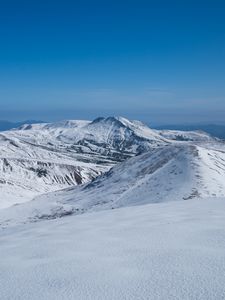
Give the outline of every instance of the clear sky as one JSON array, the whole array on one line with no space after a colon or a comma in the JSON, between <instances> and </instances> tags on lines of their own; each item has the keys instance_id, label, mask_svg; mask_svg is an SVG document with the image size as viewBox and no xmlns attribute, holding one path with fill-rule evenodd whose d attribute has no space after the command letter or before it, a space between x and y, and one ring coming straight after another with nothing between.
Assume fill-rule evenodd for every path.
<instances>
[{"instance_id":1,"label":"clear sky","mask_svg":"<svg viewBox=\"0 0 225 300\"><path fill-rule=\"evenodd\" d=\"M175 1L109 0L51 1L47 0L15 1L0 1L0 119L16 120L31 119L54 120L83 118L87 119L108 115L121 115L155 124L168 123L225 123L225 0L197 1Z\"/></svg>"}]
</instances>

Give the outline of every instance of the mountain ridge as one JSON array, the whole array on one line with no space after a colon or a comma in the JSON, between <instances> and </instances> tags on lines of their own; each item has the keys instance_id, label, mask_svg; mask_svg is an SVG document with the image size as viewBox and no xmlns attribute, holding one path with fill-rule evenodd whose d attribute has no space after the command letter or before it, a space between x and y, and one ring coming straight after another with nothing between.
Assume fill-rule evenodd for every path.
<instances>
[{"instance_id":1,"label":"mountain ridge","mask_svg":"<svg viewBox=\"0 0 225 300\"><path fill-rule=\"evenodd\" d=\"M5 209L0 211L1 227L13 226L17 224L26 223L58 218L74 214L75 215L99 211L166 202L175 201L200 200L198 199L225 197L225 147L216 146L209 148L207 146L188 144L181 142L153 149L142 154L128 159L123 162L116 165L108 171L94 179L90 182L80 186L67 188L62 190L44 194L36 197L31 201Z\"/></svg>"}]
</instances>

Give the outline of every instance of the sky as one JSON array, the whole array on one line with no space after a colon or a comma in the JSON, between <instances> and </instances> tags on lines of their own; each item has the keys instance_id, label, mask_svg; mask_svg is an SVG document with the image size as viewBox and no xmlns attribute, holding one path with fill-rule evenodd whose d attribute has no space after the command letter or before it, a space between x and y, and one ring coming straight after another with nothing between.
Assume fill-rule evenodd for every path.
<instances>
[{"instance_id":1,"label":"sky","mask_svg":"<svg viewBox=\"0 0 225 300\"><path fill-rule=\"evenodd\" d=\"M0 1L0 119L5 120L18 121L26 119L35 119L49 121L64 119L92 119L99 116L118 115L141 120L155 125L181 123L225 123L225 0L201 1L173 1L113 0L51 1L47 0L15 1Z\"/></svg>"}]
</instances>

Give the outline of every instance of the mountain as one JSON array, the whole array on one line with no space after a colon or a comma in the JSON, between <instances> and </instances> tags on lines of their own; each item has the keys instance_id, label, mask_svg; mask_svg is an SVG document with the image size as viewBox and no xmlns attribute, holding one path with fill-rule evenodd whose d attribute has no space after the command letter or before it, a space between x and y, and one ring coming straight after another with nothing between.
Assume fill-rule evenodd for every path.
<instances>
[{"instance_id":1,"label":"mountain","mask_svg":"<svg viewBox=\"0 0 225 300\"><path fill-rule=\"evenodd\" d=\"M1 120L0 121L0 131L4 131L19 127L23 125L24 124L29 124L42 123L42 121L30 120L28 120L20 122L12 122Z\"/></svg>"},{"instance_id":2,"label":"mountain","mask_svg":"<svg viewBox=\"0 0 225 300\"><path fill-rule=\"evenodd\" d=\"M78 191L74 190L74 202L77 209L94 209L116 208L124 206L136 205L140 205L148 203L153 203L195 198L216 196L218 197L225 196L225 150L211 149L201 146L180 144L182 145L173 145L159 148L130 159L116 166L102 176L99 177L91 183L87 184ZM70 189L68 199L72 199Z\"/></svg>"},{"instance_id":3,"label":"mountain","mask_svg":"<svg viewBox=\"0 0 225 300\"><path fill-rule=\"evenodd\" d=\"M71 120L54 123L28 124L23 124L17 129L7 131L0 133L0 186L1 200L0 207L6 207L16 203L24 202L30 200L36 195L50 191L58 190L72 185L76 185L88 182L97 176L111 168L115 164L144 151L160 144L167 142L164 138L144 125L138 122L132 122L122 118L99 118L93 121L77 121Z\"/></svg>"},{"instance_id":4,"label":"mountain","mask_svg":"<svg viewBox=\"0 0 225 300\"><path fill-rule=\"evenodd\" d=\"M93 121L66 121L49 124L23 125L19 129L3 132L0 137L1 170L0 199L2 207L0 211L0 256L5 259L0 260L0 281L1 299L150 299L222 299L225 292L224 284L225 210L225 143L202 132L189 132L162 130L153 130L139 122L110 117L97 119Z\"/></svg>"},{"instance_id":5,"label":"mountain","mask_svg":"<svg viewBox=\"0 0 225 300\"><path fill-rule=\"evenodd\" d=\"M225 197L225 148L224 144L215 144L210 147L202 145L187 144L183 142L173 144L159 147L147 152L129 159L115 166L110 170L104 174L98 177L91 182L79 187L73 187L60 191L39 196L32 201L18 206L11 207L5 217L6 210L1 216L2 226L5 224L3 220L15 220L12 222L27 222L45 219L49 219L72 214L82 214L86 212L112 209L131 206L172 201L178 201L211 197Z\"/></svg>"},{"instance_id":6,"label":"mountain","mask_svg":"<svg viewBox=\"0 0 225 300\"><path fill-rule=\"evenodd\" d=\"M203 125L199 125L195 124L197 125L165 125L154 127L155 129L162 130L166 129L167 130L171 130L190 131L202 131L206 132L211 135L218 138L223 139L225 140L225 125L217 125L213 124Z\"/></svg>"},{"instance_id":7,"label":"mountain","mask_svg":"<svg viewBox=\"0 0 225 300\"><path fill-rule=\"evenodd\" d=\"M18 203L29 201L35 196L48 192L59 190L70 186L88 183L98 176L106 172L114 165L132 157L159 147L163 147L172 143L178 143L182 141L188 142L203 143L216 142L216 140L204 133L195 132L163 131L152 130L141 122L137 121L130 121L121 117L110 117L106 118L98 118L93 121L69 120L55 123L25 124L16 129L0 133L0 190L1 198L0 207L6 207Z\"/></svg>"}]
</instances>

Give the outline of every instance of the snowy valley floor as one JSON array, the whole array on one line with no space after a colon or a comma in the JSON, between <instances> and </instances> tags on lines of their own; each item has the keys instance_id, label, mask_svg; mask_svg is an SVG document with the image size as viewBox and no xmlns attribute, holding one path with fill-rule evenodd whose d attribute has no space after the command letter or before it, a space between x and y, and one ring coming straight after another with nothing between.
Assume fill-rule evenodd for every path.
<instances>
[{"instance_id":1,"label":"snowy valley floor","mask_svg":"<svg viewBox=\"0 0 225 300\"><path fill-rule=\"evenodd\" d=\"M212 198L197 200L179 201L123 208L67 217L1 229L0 234L0 299L4 300L71 299L97 300L168 299L204 299L225 299L225 198Z\"/></svg>"}]
</instances>

